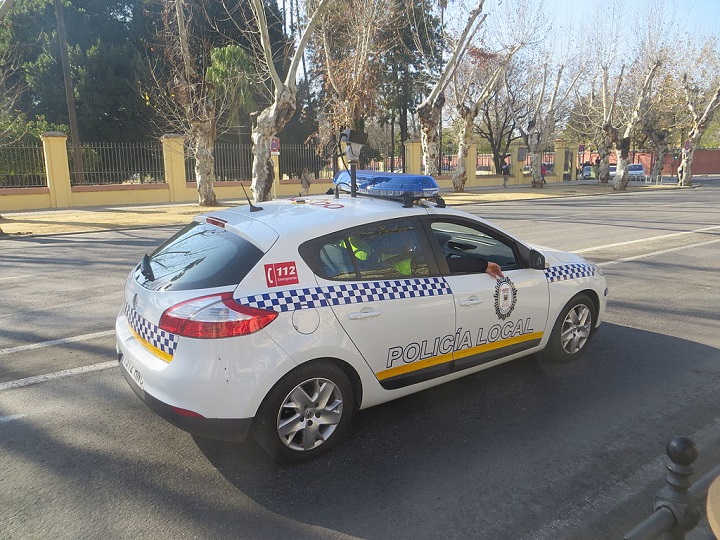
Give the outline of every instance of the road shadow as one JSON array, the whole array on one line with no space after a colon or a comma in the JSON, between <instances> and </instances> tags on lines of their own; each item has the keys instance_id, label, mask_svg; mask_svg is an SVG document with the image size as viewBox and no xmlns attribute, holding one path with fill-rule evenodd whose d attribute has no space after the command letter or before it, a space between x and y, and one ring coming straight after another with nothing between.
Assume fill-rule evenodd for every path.
<instances>
[{"instance_id":1,"label":"road shadow","mask_svg":"<svg viewBox=\"0 0 720 540\"><path fill-rule=\"evenodd\" d=\"M656 333L605 323L596 335L586 356L572 364L551 363L533 355L382 405L358 412L349 435L334 451L312 462L291 466L276 465L252 443L230 444L195 438L197 446L217 470L241 492L274 513L293 519L361 538L520 538L557 513L559 503L573 504L586 495L599 467L607 467L606 482L626 478L639 466L660 453L669 437L698 430L716 416L716 395L720 384L720 350L704 345ZM655 485L624 504L621 509L609 509L621 523L612 535L620 537L648 514ZM706 457L720 461L720 452ZM692 399L686 394L693 387Z\"/></svg>"}]
</instances>

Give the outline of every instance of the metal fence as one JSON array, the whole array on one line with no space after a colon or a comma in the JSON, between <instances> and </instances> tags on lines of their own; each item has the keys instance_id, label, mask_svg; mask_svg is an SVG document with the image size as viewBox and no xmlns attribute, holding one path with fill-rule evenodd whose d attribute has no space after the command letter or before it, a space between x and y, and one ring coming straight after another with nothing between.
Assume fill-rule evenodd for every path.
<instances>
[{"instance_id":1,"label":"metal fence","mask_svg":"<svg viewBox=\"0 0 720 540\"><path fill-rule=\"evenodd\" d=\"M0 146L0 188L35 187L46 187L47 183L42 144L15 144L7 146Z\"/></svg>"},{"instance_id":2,"label":"metal fence","mask_svg":"<svg viewBox=\"0 0 720 540\"><path fill-rule=\"evenodd\" d=\"M283 144L279 156L279 174L281 179L299 179L305 167L316 178L332 178L332 150L323 149L319 152L316 146L297 144ZM252 145L236 143L216 143L214 150L215 166L214 171L217 181L249 181L252 176ZM195 181L195 160L191 147L186 144L185 151L185 159L186 177L188 181Z\"/></svg>"},{"instance_id":3,"label":"metal fence","mask_svg":"<svg viewBox=\"0 0 720 540\"><path fill-rule=\"evenodd\" d=\"M494 157L493 154L477 154L476 159L476 171L492 174L497 172L495 169Z\"/></svg>"},{"instance_id":4,"label":"metal fence","mask_svg":"<svg viewBox=\"0 0 720 540\"><path fill-rule=\"evenodd\" d=\"M554 162L555 154L553 150L548 152L543 152L541 155L541 164L545 165L548 172L554 172ZM531 154L527 152L525 160L525 167L529 168L531 164Z\"/></svg>"},{"instance_id":5,"label":"metal fence","mask_svg":"<svg viewBox=\"0 0 720 540\"><path fill-rule=\"evenodd\" d=\"M147 142L143 143L83 143L77 146L68 145L68 151L71 181L71 186L86 185L130 184L147 183L165 183L164 174L162 144L158 142Z\"/></svg>"},{"instance_id":6,"label":"metal fence","mask_svg":"<svg viewBox=\"0 0 720 540\"><path fill-rule=\"evenodd\" d=\"M251 144L227 143L216 143L213 152L215 163L214 169L215 181L219 182L228 181L246 181L251 179L252 173L252 165L253 157ZM190 143L185 143L185 161L186 181L191 182L196 181L195 166L195 158Z\"/></svg>"}]
</instances>

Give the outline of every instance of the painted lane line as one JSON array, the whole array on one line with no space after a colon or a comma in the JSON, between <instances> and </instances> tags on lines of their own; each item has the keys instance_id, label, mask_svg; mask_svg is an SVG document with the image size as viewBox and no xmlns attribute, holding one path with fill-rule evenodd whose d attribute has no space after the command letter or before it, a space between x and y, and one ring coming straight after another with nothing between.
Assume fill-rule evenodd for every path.
<instances>
[{"instance_id":1,"label":"painted lane line","mask_svg":"<svg viewBox=\"0 0 720 540\"><path fill-rule=\"evenodd\" d=\"M2 417L0 417L0 424L6 423L23 418L27 415L17 414L19 415L13 415Z\"/></svg>"},{"instance_id":2,"label":"painted lane line","mask_svg":"<svg viewBox=\"0 0 720 540\"><path fill-rule=\"evenodd\" d=\"M117 361L110 361L102 363L66 370L33 377L0 383L0 391L22 387L55 379L108 369L119 365ZM27 350L88 339L107 336L114 334L114 330L51 341L31 345L0 350L0 355L21 350ZM635 256L604 262L596 265L602 267L640 259L696 247L700 247L720 242L720 238L705 242L672 248ZM720 227L713 227L709 229L720 228Z\"/></svg>"},{"instance_id":3,"label":"painted lane line","mask_svg":"<svg viewBox=\"0 0 720 540\"><path fill-rule=\"evenodd\" d=\"M720 242L720 238L717 239L695 244L691 244L652 252L635 256L599 263L596 265L602 267L617 264L664 254L682 250L691 248L700 247Z\"/></svg>"},{"instance_id":4,"label":"painted lane line","mask_svg":"<svg viewBox=\"0 0 720 540\"><path fill-rule=\"evenodd\" d=\"M4 277L0 278L0 281L6 280L19 279L42 276L44 274L36 274L32 275L24 275L14 276Z\"/></svg>"},{"instance_id":5,"label":"painted lane line","mask_svg":"<svg viewBox=\"0 0 720 540\"><path fill-rule=\"evenodd\" d=\"M646 242L680 236L705 232L713 230L720 229L720 226L712 226L694 230L668 234L629 241L603 245L577 250L573 250L573 252L578 254L610 248L623 246Z\"/></svg>"},{"instance_id":6,"label":"painted lane line","mask_svg":"<svg viewBox=\"0 0 720 540\"><path fill-rule=\"evenodd\" d=\"M80 305L87 305L87 300L80 300L78 301L68 302L55 305L49 305L41 308L29 309L31 310L16 311L0 315L0 319L10 317L23 315L33 313L63 309ZM106 298L110 295L94 296L94 300L98 301Z\"/></svg>"},{"instance_id":7,"label":"painted lane line","mask_svg":"<svg viewBox=\"0 0 720 540\"><path fill-rule=\"evenodd\" d=\"M115 330L108 330L94 333L76 336L26 345L2 349L0 349L0 356L32 350L81 341L89 340L102 337L107 337L115 334Z\"/></svg>"},{"instance_id":8,"label":"painted lane line","mask_svg":"<svg viewBox=\"0 0 720 540\"><path fill-rule=\"evenodd\" d=\"M2 383L0 383L0 391L19 388L61 378L73 376L91 372L99 371L115 367L119 365L117 361L109 361L101 363L60 371Z\"/></svg>"}]
</instances>

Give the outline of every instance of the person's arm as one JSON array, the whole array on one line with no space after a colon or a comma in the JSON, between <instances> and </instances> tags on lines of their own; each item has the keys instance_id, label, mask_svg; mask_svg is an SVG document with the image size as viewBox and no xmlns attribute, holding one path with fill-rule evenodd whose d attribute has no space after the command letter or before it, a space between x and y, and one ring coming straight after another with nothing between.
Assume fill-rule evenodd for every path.
<instances>
[{"instance_id":1,"label":"person's arm","mask_svg":"<svg viewBox=\"0 0 720 540\"><path fill-rule=\"evenodd\" d=\"M497 263L480 258L466 257L448 258L448 265L452 273L474 272L472 273L484 272L497 279L504 277L503 273L500 266Z\"/></svg>"},{"instance_id":2,"label":"person's arm","mask_svg":"<svg viewBox=\"0 0 720 540\"><path fill-rule=\"evenodd\" d=\"M500 266L496 262L486 261L486 267L485 272L497 279L503 278L504 276Z\"/></svg>"}]
</instances>

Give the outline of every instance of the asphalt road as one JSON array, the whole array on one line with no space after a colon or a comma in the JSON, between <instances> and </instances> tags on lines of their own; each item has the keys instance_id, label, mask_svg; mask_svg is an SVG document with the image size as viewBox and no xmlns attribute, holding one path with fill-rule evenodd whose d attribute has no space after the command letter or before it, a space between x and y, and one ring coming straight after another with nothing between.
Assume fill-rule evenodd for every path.
<instances>
[{"instance_id":1,"label":"asphalt road","mask_svg":"<svg viewBox=\"0 0 720 540\"><path fill-rule=\"evenodd\" d=\"M700 445L699 475L720 463L720 337L717 308L720 291L720 182L692 190L623 194L466 206L530 242L580 252L603 267L611 289L607 317L585 357L572 365L547 363L530 356L412 396L360 412L346 440L327 456L307 464L287 468L273 464L252 443L228 444L194 438L157 418L131 392L114 363L113 322L121 303L123 282L131 266L175 229L161 229L0 240L0 538L386 538L589 539L619 538L651 512L654 494L664 483L663 455L666 442L674 435L690 436Z\"/></svg>"}]
</instances>

